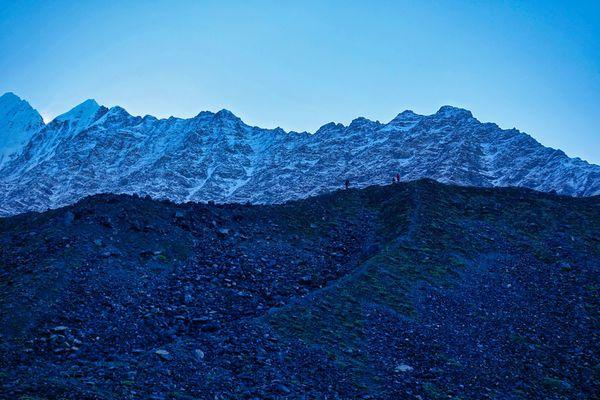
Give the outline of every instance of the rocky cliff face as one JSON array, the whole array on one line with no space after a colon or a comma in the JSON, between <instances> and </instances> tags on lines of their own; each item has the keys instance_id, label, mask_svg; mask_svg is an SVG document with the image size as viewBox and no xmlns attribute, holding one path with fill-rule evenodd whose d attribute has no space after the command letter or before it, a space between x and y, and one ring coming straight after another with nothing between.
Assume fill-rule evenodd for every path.
<instances>
[{"instance_id":1,"label":"rocky cliff face","mask_svg":"<svg viewBox=\"0 0 600 400\"><path fill-rule=\"evenodd\" d=\"M345 178L357 187L391 182L393 174L399 173L404 181L426 177L448 183L478 186L519 186L577 196L600 194L600 167L543 146L526 134L515 130L502 130L496 124L478 122L468 110L444 106L436 114L425 116L405 111L386 124L359 117L348 126L331 123L325 125L313 134L250 127L226 109L216 113L202 112L191 119L143 117L130 116L122 107L106 108L89 99L41 128L32 122L32 130L23 129L23 137L32 136L0 169L0 215L59 207L95 193L134 193L181 202L194 201L277 203L330 191L339 187Z\"/></svg>"}]
</instances>

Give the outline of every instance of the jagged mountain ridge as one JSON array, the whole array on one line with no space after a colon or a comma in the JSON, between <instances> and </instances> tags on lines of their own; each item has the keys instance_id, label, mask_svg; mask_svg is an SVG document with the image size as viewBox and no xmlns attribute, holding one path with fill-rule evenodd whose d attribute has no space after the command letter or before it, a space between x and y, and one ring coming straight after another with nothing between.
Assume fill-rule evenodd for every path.
<instances>
[{"instance_id":1,"label":"jagged mountain ridge","mask_svg":"<svg viewBox=\"0 0 600 400\"><path fill-rule=\"evenodd\" d=\"M106 192L133 193L182 202L195 201L274 203L311 196L338 188L342 180L348 178L354 186L388 183L397 172L405 181L426 177L448 183L477 186L518 186L570 195L586 196L600 193L600 167L578 159L569 158L561 151L544 147L529 136L515 129L503 130L493 123L481 123L467 110L444 106L435 115L423 116L406 110L387 124L358 117L348 126L332 123L326 124L313 134L251 127L229 111L203 112L190 119L143 117L132 116L121 107L106 108L92 100L88 100L36 130L18 155L0 169L0 214L7 215L33 210L42 210L70 204L87 195Z\"/></svg>"}]
</instances>

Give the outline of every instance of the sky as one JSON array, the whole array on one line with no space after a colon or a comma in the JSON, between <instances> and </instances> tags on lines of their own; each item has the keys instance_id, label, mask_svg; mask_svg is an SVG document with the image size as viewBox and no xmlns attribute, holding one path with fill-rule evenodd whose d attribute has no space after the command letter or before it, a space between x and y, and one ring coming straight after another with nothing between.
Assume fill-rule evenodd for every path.
<instances>
[{"instance_id":1,"label":"sky","mask_svg":"<svg viewBox=\"0 0 600 400\"><path fill-rule=\"evenodd\" d=\"M359 115L386 123L406 108L421 114L432 114L445 104L470 109L479 121L496 123L503 128L517 128L533 136L543 144L600 165L600 1L350 1L96 1L0 1L0 93L11 91L28 101L48 121L90 97L107 106L120 105L134 115L191 117L204 110L229 109L249 124L270 128L313 132L329 121L348 123Z\"/></svg>"}]
</instances>

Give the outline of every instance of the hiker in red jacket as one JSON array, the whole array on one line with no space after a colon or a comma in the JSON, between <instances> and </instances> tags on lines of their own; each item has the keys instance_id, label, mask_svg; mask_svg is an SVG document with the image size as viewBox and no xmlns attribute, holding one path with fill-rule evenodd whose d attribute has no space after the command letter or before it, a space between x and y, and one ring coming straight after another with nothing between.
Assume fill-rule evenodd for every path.
<instances>
[{"instance_id":1,"label":"hiker in red jacket","mask_svg":"<svg viewBox=\"0 0 600 400\"><path fill-rule=\"evenodd\" d=\"M396 182L399 183L400 181L400 175L398 172L396 175Z\"/></svg>"}]
</instances>

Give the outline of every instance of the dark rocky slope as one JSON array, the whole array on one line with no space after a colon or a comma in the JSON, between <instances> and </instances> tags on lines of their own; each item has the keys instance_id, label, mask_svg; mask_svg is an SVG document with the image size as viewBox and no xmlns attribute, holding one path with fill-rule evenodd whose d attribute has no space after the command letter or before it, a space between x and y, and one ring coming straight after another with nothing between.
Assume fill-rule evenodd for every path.
<instances>
[{"instance_id":1,"label":"dark rocky slope","mask_svg":"<svg viewBox=\"0 0 600 400\"><path fill-rule=\"evenodd\" d=\"M0 397L10 399L236 399L288 398L293 399L487 399L590 399L599 397L599 333L600 197L570 198L517 189L479 189L440 185L429 180L411 183L337 192L288 204L267 206L176 204L122 195L96 195L68 207L39 214L30 213L0 220Z\"/></svg>"}]
</instances>

